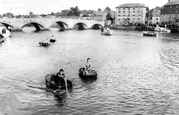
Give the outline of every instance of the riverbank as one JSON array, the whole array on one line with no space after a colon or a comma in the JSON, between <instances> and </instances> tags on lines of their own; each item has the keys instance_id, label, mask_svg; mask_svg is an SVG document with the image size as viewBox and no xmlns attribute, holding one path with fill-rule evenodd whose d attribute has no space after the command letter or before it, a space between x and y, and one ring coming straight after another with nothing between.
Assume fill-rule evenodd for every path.
<instances>
[{"instance_id":1,"label":"riverbank","mask_svg":"<svg viewBox=\"0 0 179 115\"><path fill-rule=\"evenodd\" d=\"M115 25L110 27L111 29L118 30L134 30L143 31L147 30L150 31L154 31L157 26L157 25L156 24L151 24L148 26L144 24L136 24L138 25L133 25L123 26ZM179 31L179 26L178 26L174 24L161 24L159 25L158 26L164 28L165 28L165 27L169 29L171 32L172 33L178 33Z\"/></svg>"},{"instance_id":2,"label":"riverbank","mask_svg":"<svg viewBox=\"0 0 179 115\"><path fill-rule=\"evenodd\" d=\"M114 26L109 28L112 28L110 29L117 30L135 30L136 28L136 26Z\"/></svg>"},{"instance_id":3,"label":"riverbank","mask_svg":"<svg viewBox=\"0 0 179 115\"><path fill-rule=\"evenodd\" d=\"M111 26L110 29L117 30L133 30L144 31L148 29L150 31L152 31L156 28L154 26L150 26L148 27L144 25L138 25L124 26L120 26L114 25L116 26Z\"/></svg>"}]
</instances>

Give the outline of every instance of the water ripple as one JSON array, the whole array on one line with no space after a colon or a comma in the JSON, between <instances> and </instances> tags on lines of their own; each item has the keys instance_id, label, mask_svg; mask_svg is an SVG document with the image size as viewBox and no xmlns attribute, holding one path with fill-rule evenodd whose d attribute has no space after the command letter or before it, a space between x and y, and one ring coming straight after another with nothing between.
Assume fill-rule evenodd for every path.
<instances>
[{"instance_id":1,"label":"water ripple","mask_svg":"<svg viewBox=\"0 0 179 115\"><path fill-rule=\"evenodd\" d=\"M108 37L100 35L100 31L88 30L84 31L47 32L34 33L30 32L24 33L13 33L13 37L7 39L7 41L0 45L0 71L0 114L8 114L12 115L16 114L21 115L60 115L89 115L93 114L98 115L149 115L179 115L179 98L179 83L178 71L179 65L179 46L177 36L172 34L160 34L160 32L156 38L143 37L141 32L131 31L113 31L114 35ZM56 96L46 89L44 78L46 74L55 74L61 68L63 68L68 79L73 81L73 90L68 92L68 94L63 93L59 96ZM78 71L86 62L86 58L90 57L93 65L93 69L97 70L98 76L98 80L91 82L85 82L80 79L78 75ZM38 42L44 40L53 34L58 41L47 48L37 46Z\"/></svg>"}]
</instances>

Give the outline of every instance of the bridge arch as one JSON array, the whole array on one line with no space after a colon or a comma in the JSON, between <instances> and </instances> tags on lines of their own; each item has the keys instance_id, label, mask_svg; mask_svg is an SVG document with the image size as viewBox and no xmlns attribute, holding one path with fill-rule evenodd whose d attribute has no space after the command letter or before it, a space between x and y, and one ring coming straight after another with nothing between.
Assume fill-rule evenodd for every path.
<instances>
[{"instance_id":1,"label":"bridge arch","mask_svg":"<svg viewBox=\"0 0 179 115\"><path fill-rule=\"evenodd\" d=\"M80 22L76 23L73 27L74 29L83 30L85 29L85 25L87 28L87 25L86 24L82 22Z\"/></svg>"},{"instance_id":2,"label":"bridge arch","mask_svg":"<svg viewBox=\"0 0 179 115\"><path fill-rule=\"evenodd\" d=\"M28 25L30 24L34 26L36 28L36 32L41 31L41 28L44 28L44 26L36 22L28 22L30 23L26 23L26 24L20 28L23 28Z\"/></svg>"},{"instance_id":3,"label":"bridge arch","mask_svg":"<svg viewBox=\"0 0 179 115\"><path fill-rule=\"evenodd\" d=\"M103 27L101 24L93 24L91 28L94 29L99 29Z\"/></svg>"},{"instance_id":4,"label":"bridge arch","mask_svg":"<svg viewBox=\"0 0 179 115\"><path fill-rule=\"evenodd\" d=\"M64 23L66 22L60 21L55 22L60 26L60 31L64 31L67 26L68 28L68 24Z\"/></svg>"},{"instance_id":5,"label":"bridge arch","mask_svg":"<svg viewBox=\"0 0 179 115\"><path fill-rule=\"evenodd\" d=\"M12 27L13 29L14 27L13 26L7 23L1 22L0 23L0 24L4 25L6 29L8 29L10 32ZM9 27L10 27L11 28L9 28Z\"/></svg>"}]
</instances>

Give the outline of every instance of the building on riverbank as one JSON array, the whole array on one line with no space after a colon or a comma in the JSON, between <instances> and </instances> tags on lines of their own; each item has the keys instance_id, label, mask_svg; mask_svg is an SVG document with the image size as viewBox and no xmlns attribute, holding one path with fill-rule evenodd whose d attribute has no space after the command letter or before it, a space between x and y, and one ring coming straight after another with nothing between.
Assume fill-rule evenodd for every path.
<instances>
[{"instance_id":1,"label":"building on riverbank","mask_svg":"<svg viewBox=\"0 0 179 115\"><path fill-rule=\"evenodd\" d=\"M118 5L120 6L116 7L115 16L116 17L115 20L115 24L118 25L126 25L130 23L145 23L146 12L147 12L146 8L144 4L134 3L125 3L127 4Z\"/></svg>"},{"instance_id":2,"label":"building on riverbank","mask_svg":"<svg viewBox=\"0 0 179 115\"><path fill-rule=\"evenodd\" d=\"M107 12L103 11L98 11L94 12L95 17L94 15L93 19L95 20L102 21L106 19Z\"/></svg>"},{"instance_id":3,"label":"building on riverbank","mask_svg":"<svg viewBox=\"0 0 179 115\"><path fill-rule=\"evenodd\" d=\"M167 3L162 7L161 12L161 21L162 25L166 25L171 31L172 32L178 32L179 30L179 0L169 0L168 3Z\"/></svg>"},{"instance_id":4,"label":"building on riverbank","mask_svg":"<svg viewBox=\"0 0 179 115\"><path fill-rule=\"evenodd\" d=\"M153 8L152 11L152 24L159 24L160 23L160 19L161 9L160 7L155 7L157 8Z\"/></svg>"},{"instance_id":5,"label":"building on riverbank","mask_svg":"<svg viewBox=\"0 0 179 115\"><path fill-rule=\"evenodd\" d=\"M168 3L167 3L162 7L161 12L161 22L163 23L170 24L168 23L173 24L179 25L179 0L169 0Z\"/></svg>"}]
</instances>

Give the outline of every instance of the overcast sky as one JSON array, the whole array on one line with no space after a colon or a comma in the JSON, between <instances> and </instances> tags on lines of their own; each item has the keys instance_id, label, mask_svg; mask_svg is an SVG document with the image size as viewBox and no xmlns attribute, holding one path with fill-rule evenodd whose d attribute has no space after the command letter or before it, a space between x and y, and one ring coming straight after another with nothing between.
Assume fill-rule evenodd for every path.
<instances>
[{"instance_id":1,"label":"overcast sky","mask_svg":"<svg viewBox=\"0 0 179 115\"><path fill-rule=\"evenodd\" d=\"M64 9L70 9L70 7L78 6L80 10L86 9L89 10L89 9L96 10L99 8L103 9L107 6L108 6L113 10L115 10L115 7L119 6L120 4L127 3L142 3L149 7L149 8L153 8L156 6L163 6L169 0L0 0L0 14L11 12L14 14L29 14L30 10L31 11L35 14L43 14L41 13L47 14L53 12L58 12Z\"/></svg>"}]
</instances>

